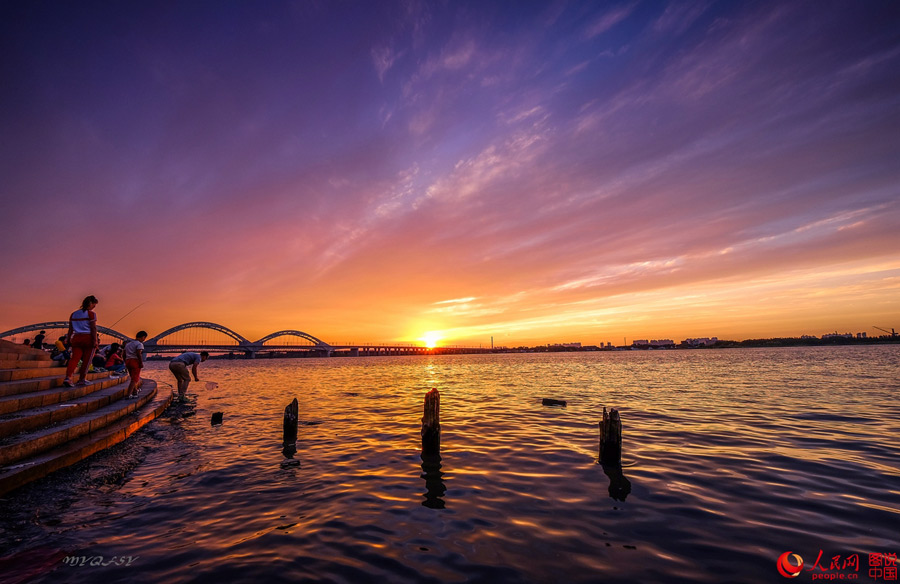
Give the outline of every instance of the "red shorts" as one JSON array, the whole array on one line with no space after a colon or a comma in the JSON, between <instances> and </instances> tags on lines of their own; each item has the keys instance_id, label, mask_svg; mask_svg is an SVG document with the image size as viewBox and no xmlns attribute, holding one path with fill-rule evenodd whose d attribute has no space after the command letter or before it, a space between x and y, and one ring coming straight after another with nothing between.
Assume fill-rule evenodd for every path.
<instances>
[{"instance_id":1,"label":"red shorts","mask_svg":"<svg viewBox=\"0 0 900 584\"><path fill-rule=\"evenodd\" d=\"M138 381L140 378L141 364L139 360L135 358L126 359L125 364L132 381Z\"/></svg>"},{"instance_id":2,"label":"red shorts","mask_svg":"<svg viewBox=\"0 0 900 584\"><path fill-rule=\"evenodd\" d=\"M84 350L88 350L95 347L94 338L92 334L88 333L76 333L72 335L70 343L72 347L79 347Z\"/></svg>"}]
</instances>

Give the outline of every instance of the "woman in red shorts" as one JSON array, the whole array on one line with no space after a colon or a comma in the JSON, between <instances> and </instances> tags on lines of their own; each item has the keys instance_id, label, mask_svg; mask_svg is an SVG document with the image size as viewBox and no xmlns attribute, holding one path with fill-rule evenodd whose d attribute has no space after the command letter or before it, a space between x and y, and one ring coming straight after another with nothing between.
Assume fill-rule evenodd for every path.
<instances>
[{"instance_id":1,"label":"woman in red shorts","mask_svg":"<svg viewBox=\"0 0 900 584\"><path fill-rule=\"evenodd\" d=\"M74 311L70 317L67 338L72 350L72 356L69 360L63 384L68 387L73 387L71 377L80 359L79 380L77 385L81 386L86 385L86 374L94 354L99 345L99 336L97 330L97 317L93 310L99 302L92 294L83 300L81 309Z\"/></svg>"}]
</instances>

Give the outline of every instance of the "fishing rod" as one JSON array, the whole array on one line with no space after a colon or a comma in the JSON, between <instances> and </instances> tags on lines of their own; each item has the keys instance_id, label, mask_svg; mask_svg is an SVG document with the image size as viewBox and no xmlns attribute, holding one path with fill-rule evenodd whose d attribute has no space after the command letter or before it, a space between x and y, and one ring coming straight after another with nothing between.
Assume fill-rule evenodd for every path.
<instances>
[{"instance_id":1,"label":"fishing rod","mask_svg":"<svg viewBox=\"0 0 900 584\"><path fill-rule=\"evenodd\" d=\"M146 301L136 306L124 315L121 317L111 325L110 324L108 328L112 328L119 322L136 310L145 304L149 302L150 301Z\"/></svg>"}]
</instances>

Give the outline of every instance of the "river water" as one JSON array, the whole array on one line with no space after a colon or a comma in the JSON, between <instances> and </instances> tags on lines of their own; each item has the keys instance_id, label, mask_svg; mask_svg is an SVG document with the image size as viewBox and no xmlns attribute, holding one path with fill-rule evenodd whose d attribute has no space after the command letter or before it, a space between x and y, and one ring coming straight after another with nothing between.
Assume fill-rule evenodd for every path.
<instances>
[{"instance_id":1,"label":"river water","mask_svg":"<svg viewBox=\"0 0 900 584\"><path fill-rule=\"evenodd\" d=\"M788 550L803 558L805 569L796 582L824 574L856 574L858 582L883 581L869 572L870 554L900 553L900 407L897 403L900 345L859 347L350 358L205 362L200 379L218 382L216 390L192 383L195 405L177 408L142 431L140 460L114 484L77 493L71 506L33 514L44 529L39 541L17 541L19 551L33 546L70 556L133 556L131 566L70 566L57 560L34 580L40 582L697 582L778 582L776 559ZM619 473L597 464L598 424L604 406L620 410L624 429L623 469ZM434 387L441 392L442 451L440 460L423 460L419 453L423 395ZM282 410L296 396L300 406L299 448L291 463L281 451ZM172 380L165 364L156 362L145 372L166 390ZM541 406L543 396L567 400L566 408ZM223 412L223 425L209 423L213 412ZM103 465L105 453L83 464Z\"/></svg>"}]
</instances>

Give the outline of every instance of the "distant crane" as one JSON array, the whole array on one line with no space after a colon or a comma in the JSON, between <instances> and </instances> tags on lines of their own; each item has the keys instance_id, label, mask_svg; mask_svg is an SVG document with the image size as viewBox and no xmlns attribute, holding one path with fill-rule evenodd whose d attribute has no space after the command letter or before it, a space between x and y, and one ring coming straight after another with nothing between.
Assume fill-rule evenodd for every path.
<instances>
[{"instance_id":1,"label":"distant crane","mask_svg":"<svg viewBox=\"0 0 900 584\"><path fill-rule=\"evenodd\" d=\"M873 328L884 332L890 334L891 337L894 338L898 337L898 333L896 332L894 328L893 328L889 331L880 327L874 326L873 324Z\"/></svg>"}]
</instances>

